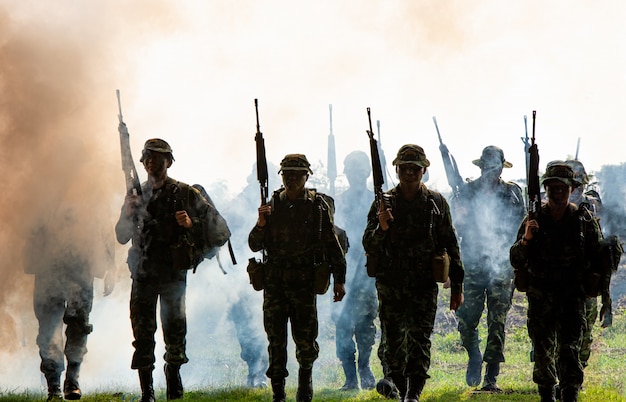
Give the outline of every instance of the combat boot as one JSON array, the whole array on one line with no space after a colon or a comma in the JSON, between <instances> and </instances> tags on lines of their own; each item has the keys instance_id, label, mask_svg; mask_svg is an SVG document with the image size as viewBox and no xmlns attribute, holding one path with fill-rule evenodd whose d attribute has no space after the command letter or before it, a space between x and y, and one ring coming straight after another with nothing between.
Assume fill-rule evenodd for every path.
<instances>
[{"instance_id":1,"label":"combat boot","mask_svg":"<svg viewBox=\"0 0 626 402\"><path fill-rule=\"evenodd\" d=\"M165 363L164 368L166 383L166 394L167 400L171 400L180 399L183 397L183 389L182 380L180 374L180 365L176 365L168 363Z\"/></svg>"},{"instance_id":2,"label":"combat boot","mask_svg":"<svg viewBox=\"0 0 626 402\"><path fill-rule=\"evenodd\" d=\"M140 402L155 402L155 399L153 385L153 375L151 367L150 369L139 369L138 372L142 394Z\"/></svg>"},{"instance_id":3,"label":"combat boot","mask_svg":"<svg viewBox=\"0 0 626 402\"><path fill-rule=\"evenodd\" d=\"M540 402L556 402L555 393L555 388L552 384L551 386L538 386L538 391L540 398Z\"/></svg>"},{"instance_id":4,"label":"combat boot","mask_svg":"<svg viewBox=\"0 0 626 402\"><path fill-rule=\"evenodd\" d=\"M374 389L376 385L376 381L372 371L369 364L369 355L367 355L367 359L361 359L359 355L358 373L359 373L361 388L365 390L369 390Z\"/></svg>"},{"instance_id":5,"label":"combat boot","mask_svg":"<svg viewBox=\"0 0 626 402\"><path fill-rule=\"evenodd\" d=\"M78 378L79 380L80 363L73 362L68 364L67 370L66 372L66 376L63 387L63 392L65 400L79 400L82 395L79 385Z\"/></svg>"},{"instance_id":6,"label":"combat boot","mask_svg":"<svg viewBox=\"0 0 626 402\"><path fill-rule=\"evenodd\" d=\"M283 378L279 379L271 379L271 385L273 393L272 402L285 402L286 400L285 387L285 380L286 379Z\"/></svg>"},{"instance_id":7,"label":"combat boot","mask_svg":"<svg viewBox=\"0 0 626 402\"><path fill-rule=\"evenodd\" d=\"M419 402L420 396L424 387L426 380L425 378L414 375L409 376L406 396L403 402Z\"/></svg>"},{"instance_id":8,"label":"combat boot","mask_svg":"<svg viewBox=\"0 0 626 402\"><path fill-rule=\"evenodd\" d=\"M399 396L398 389L390 378L384 377L376 383L376 389L378 393L387 399L391 399L398 400Z\"/></svg>"},{"instance_id":9,"label":"combat boot","mask_svg":"<svg viewBox=\"0 0 626 402\"><path fill-rule=\"evenodd\" d=\"M574 387L568 386L569 387L565 387L561 388L561 399L560 397L561 402L577 402L578 400L579 389L578 387Z\"/></svg>"},{"instance_id":10,"label":"combat boot","mask_svg":"<svg viewBox=\"0 0 626 402\"><path fill-rule=\"evenodd\" d=\"M499 374L500 370L500 362L489 362L486 366L486 370L483 382L482 391L495 392L503 392L496 384L496 379Z\"/></svg>"},{"instance_id":11,"label":"combat boot","mask_svg":"<svg viewBox=\"0 0 626 402\"><path fill-rule=\"evenodd\" d=\"M480 384L482 373L482 354L477 346L472 348L468 349L467 353L469 358L468 361L466 373L466 381L467 385L472 386L477 386Z\"/></svg>"},{"instance_id":12,"label":"combat boot","mask_svg":"<svg viewBox=\"0 0 626 402\"><path fill-rule=\"evenodd\" d=\"M313 394L312 373L312 368L308 369L300 368L298 375L298 386L296 396L296 402L311 402Z\"/></svg>"},{"instance_id":13,"label":"combat boot","mask_svg":"<svg viewBox=\"0 0 626 402\"><path fill-rule=\"evenodd\" d=\"M344 385L340 389L341 391L358 390L359 388L357 377L356 365L354 360L350 361L344 360L342 362L342 366L345 376L345 381Z\"/></svg>"}]
</instances>

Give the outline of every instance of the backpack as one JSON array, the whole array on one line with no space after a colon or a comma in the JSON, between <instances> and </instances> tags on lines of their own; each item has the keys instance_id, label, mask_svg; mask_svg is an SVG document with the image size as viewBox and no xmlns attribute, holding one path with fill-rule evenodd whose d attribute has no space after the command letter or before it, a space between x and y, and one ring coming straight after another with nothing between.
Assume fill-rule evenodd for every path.
<instances>
[{"instance_id":1,"label":"backpack","mask_svg":"<svg viewBox=\"0 0 626 402\"><path fill-rule=\"evenodd\" d=\"M227 243L233 265L236 265L236 261L230 240L231 234L226 221L216 208L214 203L204 188L199 184L194 184L193 187L199 191L201 195L205 198L209 205L207 212L208 224L204 229L204 235L205 241L201 249L198 250L200 262L204 259L210 259L216 256L223 272L226 273L222 267L220 262L218 253L220 248Z\"/></svg>"}]
</instances>

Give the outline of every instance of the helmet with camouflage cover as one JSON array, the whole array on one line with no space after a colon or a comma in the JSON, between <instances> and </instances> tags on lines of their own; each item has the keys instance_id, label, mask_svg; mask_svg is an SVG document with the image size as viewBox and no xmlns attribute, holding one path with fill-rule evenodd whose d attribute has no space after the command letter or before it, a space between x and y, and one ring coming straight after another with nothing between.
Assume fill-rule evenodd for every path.
<instances>
[{"instance_id":1,"label":"helmet with camouflage cover","mask_svg":"<svg viewBox=\"0 0 626 402\"><path fill-rule=\"evenodd\" d=\"M392 163L393 165L412 164L422 167L429 167L430 163L425 154L423 148L417 145L413 144L406 144L401 147L398 152L396 157Z\"/></svg>"},{"instance_id":2,"label":"helmet with camouflage cover","mask_svg":"<svg viewBox=\"0 0 626 402\"><path fill-rule=\"evenodd\" d=\"M279 173L287 171L305 171L310 174L314 174L310 168L310 164L308 160L304 154L287 154L283 159L280 164L280 168L278 172Z\"/></svg>"},{"instance_id":3,"label":"helmet with camouflage cover","mask_svg":"<svg viewBox=\"0 0 626 402\"><path fill-rule=\"evenodd\" d=\"M145 142L144 147L142 151L142 155L139 162L143 162L147 151L158 152L167 154L171 157L172 161L174 160L173 153L171 148L169 144L164 140L157 138L152 138L154 139L149 139Z\"/></svg>"},{"instance_id":4,"label":"helmet with camouflage cover","mask_svg":"<svg viewBox=\"0 0 626 402\"><path fill-rule=\"evenodd\" d=\"M549 163L544 174L541 179L541 183L548 186L550 182L559 181L573 188L579 187L582 183L575 178L573 169L568 165L564 163Z\"/></svg>"}]
</instances>

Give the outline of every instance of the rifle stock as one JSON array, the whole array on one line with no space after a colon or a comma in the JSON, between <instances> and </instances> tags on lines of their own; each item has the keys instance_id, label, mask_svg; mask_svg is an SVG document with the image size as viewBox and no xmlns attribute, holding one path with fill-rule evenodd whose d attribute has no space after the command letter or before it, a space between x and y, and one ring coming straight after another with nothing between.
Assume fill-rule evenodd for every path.
<instances>
[{"instance_id":1,"label":"rifle stock","mask_svg":"<svg viewBox=\"0 0 626 402\"><path fill-rule=\"evenodd\" d=\"M433 121L437 132L439 143L439 149L442 156L446 176L448 183L452 190L455 198L460 197L464 184L463 180L458 170L457 164L455 159L449 151L446 145L443 143L435 116L433 116Z\"/></svg>"},{"instance_id":2,"label":"rifle stock","mask_svg":"<svg viewBox=\"0 0 626 402\"><path fill-rule=\"evenodd\" d=\"M119 89L116 90L117 97L119 114L118 113L119 124L118 128L120 139L120 143L122 167L124 172L127 192L127 195L141 195L142 193L141 186L134 163L132 156L129 138L129 133L126 125L123 120L120 95Z\"/></svg>"},{"instance_id":3,"label":"rifle stock","mask_svg":"<svg viewBox=\"0 0 626 402\"><path fill-rule=\"evenodd\" d=\"M257 178L259 182L261 199L262 204L266 204L268 196L268 173L264 140L263 135L260 130L258 106L258 99L254 99L256 114L256 132L255 136L256 148L256 158Z\"/></svg>"}]
</instances>

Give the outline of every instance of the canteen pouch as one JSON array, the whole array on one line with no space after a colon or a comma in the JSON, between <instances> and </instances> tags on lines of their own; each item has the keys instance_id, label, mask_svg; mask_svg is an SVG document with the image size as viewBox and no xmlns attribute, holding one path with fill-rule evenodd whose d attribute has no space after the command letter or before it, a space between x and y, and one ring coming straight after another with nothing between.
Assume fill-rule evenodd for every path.
<instances>
[{"instance_id":1,"label":"canteen pouch","mask_svg":"<svg viewBox=\"0 0 626 402\"><path fill-rule=\"evenodd\" d=\"M254 290L258 291L263 290L264 286L263 280L264 274L264 263L259 261L254 258L250 258L248 261L247 270L249 276L250 282Z\"/></svg>"},{"instance_id":2,"label":"canteen pouch","mask_svg":"<svg viewBox=\"0 0 626 402\"><path fill-rule=\"evenodd\" d=\"M432 262L432 271L433 277L435 281L440 283L444 283L448 280L449 274L450 259L445 249L443 252L438 254L433 257Z\"/></svg>"},{"instance_id":3,"label":"canteen pouch","mask_svg":"<svg viewBox=\"0 0 626 402\"><path fill-rule=\"evenodd\" d=\"M188 237L184 235L181 235L176 243L170 246L171 251L172 255L172 259L174 268L180 270L186 270L194 268L198 265L194 263L194 258L195 252L193 243L189 241Z\"/></svg>"}]
</instances>

